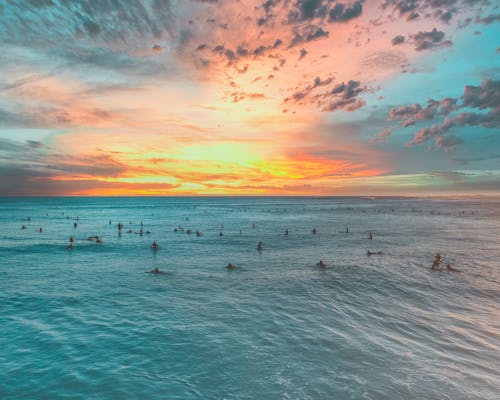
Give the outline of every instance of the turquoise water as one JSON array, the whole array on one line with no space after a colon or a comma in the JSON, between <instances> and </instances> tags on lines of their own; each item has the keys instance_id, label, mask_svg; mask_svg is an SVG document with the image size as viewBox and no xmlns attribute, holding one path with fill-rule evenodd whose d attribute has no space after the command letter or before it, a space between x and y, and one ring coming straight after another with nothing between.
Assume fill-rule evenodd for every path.
<instances>
[{"instance_id":1,"label":"turquoise water","mask_svg":"<svg viewBox=\"0 0 500 400\"><path fill-rule=\"evenodd\" d=\"M500 391L500 203L492 201L336 198L0 198L0 399L454 399L498 399ZM430 266L437 251L461 273L430 271ZM150 234L125 233L130 229L139 233L141 220ZM101 235L103 244L87 241L87 237ZM70 235L76 237L72 252L66 249ZM159 275L145 273L156 267L167 273ZM188 235L186 229L201 230L202 236ZM224 268L230 261L239 267L232 272ZM117 222L125 224L122 235L118 236ZM160 246L156 252L149 247L154 239ZM315 264L321 259L328 265L323 270ZM367 249L384 253L367 257ZM256 251L257 242L263 241L263 252ZM181 224L185 232L173 232Z\"/></svg>"}]
</instances>

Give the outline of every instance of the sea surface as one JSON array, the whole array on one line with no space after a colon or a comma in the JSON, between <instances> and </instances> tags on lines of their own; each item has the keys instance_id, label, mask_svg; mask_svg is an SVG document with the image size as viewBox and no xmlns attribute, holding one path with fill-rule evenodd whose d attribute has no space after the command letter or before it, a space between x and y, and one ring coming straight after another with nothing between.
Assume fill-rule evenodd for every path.
<instances>
[{"instance_id":1,"label":"sea surface","mask_svg":"<svg viewBox=\"0 0 500 400\"><path fill-rule=\"evenodd\" d=\"M397 198L86 198L0 198L0 399L261 399L500 399L500 202L491 200L441 200ZM430 270L436 251L460 273ZM70 235L75 238L73 250L67 250ZM104 243L87 240L97 234ZM154 239L160 245L157 251L150 249ZM157 267L166 274L147 273ZM324 269L316 265L321 259L328 265ZM225 267L230 262L238 267L233 271ZM119 222L125 224L120 236L117 227ZM367 250L383 253L367 256ZM255 249L260 240L264 250Z\"/></svg>"}]
</instances>

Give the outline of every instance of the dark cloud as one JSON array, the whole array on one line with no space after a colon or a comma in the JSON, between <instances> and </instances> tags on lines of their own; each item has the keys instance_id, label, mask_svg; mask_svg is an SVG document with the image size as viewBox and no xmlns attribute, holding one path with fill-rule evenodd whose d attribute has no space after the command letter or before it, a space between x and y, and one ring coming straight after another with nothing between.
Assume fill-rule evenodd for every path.
<instances>
[{"instance_id":1,"label":"dark cloud","mask_svg":"<svg viewBox=\"0 0 500 400\"><path fill-rule=\"evenodd\" d=\"M294 31L295 35L289 45L289 48L296 46L300 44L316 40L323 38L327 38L329 36L329 32L324 30L322 27L318 27L314 25L308 25L301 28L299 32L299 30Z\"/></svg>"},{"instance_id":2,"label":"dark cloud","mask_svg":"<svg viewBox=\"0 0 500 400\"><path fill-rule=\"evenodd\" d=\"M443 31L439 31L435 28L431 31L423 31L419 32L411 37L415 46L415 50L420 51L434 48L440 46L449 46L453 43L450 40L444 41L445 35Z\"/></svg>"},{"instance_id":3,"label":"dark cloud","mask_svg":"<svg viewBox=\"0 0 500 400\"><path fill-rule=\"evenodd\" d=\"M393 9L399 16L406 17L406 20L412 20L417 18L421 15L428 17L432 17L446 23L448 23L458 11L458 3L467 3L467 0L390 0L386 0L382 5L382 9Z\"/></svg>"},{"instance_id":4,"label":"dark cloud","mask_svg":"<svg viewBox=\"0 0 500 400\"><path fill-rule=\"evenodd\" d=\"M362 11L362 1L357 1L352 4L353 5L347 6L343 3L337 3L330 9L329 14L329 21L332 22L340 21L340 22L349 20L357 17L361 15Z\"/></svg>"},{"instance_id":5,"label":"dark cloud","mask_svg":"<svg viewBox=\"0 0 500 400\"><path fill-rule=\"evenodd\" d=\"M325 92L314 94L315 89L330 85L333 81L333 76L322 80L317 76L313 82L302 89L296 91L289 97L284 100L285 103L297 103L301 104L308 103L318 105L323 111L334 112L340 110L348 111L348 112L356 110L362 107L366 104L364 100L357 97L367 89L362 86L360 81L356 81L352 80L335 85L334 87Z\"/></svg>"},{"instance_id":6,"label":"dark cloud","mask_svg":"<svg viewBox=\"0 0 500 400\"><path fill-rule=\"evenodd\" d=\"M322 110L333 112L342 109L349 112L356 110L362 107L367 103L363 100L356 97L363 92L364 92L365 88L361 86L361 82L359 81L350 80L346 83L341 83L330 90L329 95L329 100Z\"/></svg>"},{"instance_id":7,"label":"dark cloud","mask_svg":"<svg viewBox=\"0 0 500 400\"><path fill-rule=\"evenodd\" d=\"M316 0L298 0L295 5L295 7L290 10L288 16L288 23L302 22L307 20L311 20L315 18L323 18L327 14L330 1Z\"/></svg>"},{"instance_id":8,"label":"dark cloud","mask_svg":"<svg viewBox=\"0 0 500 400\"><path fill-rule=\"evenodd\" d=\"M405 41L405 37L402 35L396 35L391 41L392 45L397 45L403 43Z\"/></svg>"}]
</instances>

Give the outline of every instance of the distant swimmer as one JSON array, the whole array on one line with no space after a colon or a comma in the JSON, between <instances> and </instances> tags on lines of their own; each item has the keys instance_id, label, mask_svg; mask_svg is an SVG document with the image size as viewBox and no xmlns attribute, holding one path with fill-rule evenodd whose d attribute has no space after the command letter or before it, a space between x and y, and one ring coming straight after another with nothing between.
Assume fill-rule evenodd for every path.
<instances>
[{"instance_id":1,"label":"distant swimmer","mask_svg":"<svg viewBox=\"0 0 500 400\"><path fill-rule=\"evenodd\" d=\"M231 263L230 263L225 267L229 270L233 270L237 269L237 266Z\"/></svg>"},{"instance_id":2,"label":"distant swimmer","mask_svg":"<svg viewBox=\"0 0 500 400\"><path fill-rule=\"evenodd\" d=\"M259 241L258 246L257 244L257 249L259 252L263 250L263 245L262 241Z\"/></svg>"},{"instance_id":3,"label":"distant swimmer","mask_svg":"<svg viewBox=\"0 0 500 400\"><path fill-rule=\"evenodd\" d=\"M113 224L112 223L111 219L110 221L109 219L109 225Z\"/></svg>"},{"instance_id":4,"label":"distant swimmer","mask_svg":"<svg viewBox=\"0 0 500 400\"><path fill-rule=\"evenodd\" d=\"M438 253L436 253L435 260L433 262L431 269L434 270L438 269L441 264L442 263L440 254Z\"/></svg>"},{"instance_id":5,"label":"distant swimmer","mask_svg":"<svg viewBox=\"0 0 500 400\"><path fill-rule=\"evenodd\" d=\"M155 274L166 274L166 273L160 270L156 267L156 268L150 271L148 271L148 273Z\"/></svg>"},{"instance_id":6,"label":"distant swimmer","mask_svg":"<svg viewBox=\"0 0 500 400\"><path fill-rule=\"evenodd\" d=\"M141 221L140 225L143 226L144 226L143 221Z\"/></svg>"},{"instance_id":7,"label":"distant swimmer","mask_svg":"<svg viewBox=\"0 0 500 400\"><path fill-rule=\"evenodd\" d=\"M25 225L24 226L23 224L21 229L27 229Z\"/></svg>"},{"instance_id":8,"label":"distant swimmer","mask_svg":"<svg viewBox=\"0 0 500 400\"><path fill-rule=\"evenodd\" d=\"M102 243L102 239L100 237L96 236L95 239L96 237L96 243Z\"/></svg>"},{"instance_id":9,"label":"distant swimmer","mask_svg":"<svg viewBox=\"0 0 500 400\"><path fill-rule=\"evenodd\" d=\"M222 222L221 227L221 229L224 229L224 224Z\"/></svg>"},{"instance_id":10,"label":"distant swimmer","mask_svg":"<svg viewBox=\"0 0 500 400\"><path fill-rule=\"evenodd\" d=\"M153 250L157 250L158 249L158 245L156 241L153 241L152 245L151 243L151 247Z\"/></svg>"},{"instance_id":11,"label":"distant swimmer","mask_svg":"<svg viewBox=\"0 0 500 400\"><path fill-rule=\"evenodd\" d=\"M73 236L70 236L69 241L71 244L72 242L73 244L74 240Z\"/></svg>"},{"instance_id":12,"label":"distant swimmer","mask_svg":"<svg viewBox=\"0 0 500 400\"><path fill-rule=\"evenodd\" d=\"M134 232L130 229L126 232L130 234L131 233L132 233Z\"/></svg>"},{"instance_id":13,"label":"distant swimmer","mask_svg":"<svg viewBox=\"0 0 500 400\"><path fill-rule=\"evenodd\" d=\"M73 244L71 243L67 246L67 250L72 250L73 248Z\"/></svg>"},{"instance_id":14,"label":"distant swimmer","mask_svg":"<svg viewBox=\"0 0 500 400\"><path fill-rule=\"evenodd\" d=\"M346 227L346 233L349 233L349 229L350 228Z\"/></svg>"},{"instance_id":15,"label":"distant swimmer","mask_svg":"<svg viewBox=\"0 0 500 400\"><path fill-rule=\"evenodd\" d=\"M380 251L376 252L371 252L369 249L367 252L367 256L376 255L381 255L384 254Z\"/></svg>"},{"instance_id":16,"label":"distant swimmer","mask_svg":"<svg viewBox=\"0 0 500 400\"><path fill-rule=\"evenodd\" d=\"M196 232L195 232L197 237L201 237L202 235L202 233L201 232L197 230Z\"/></svg>"},{"instance_id":17,"label":"distant swimmer","mask_svg":"<svg viewBox=\"0 0 500 400\"><path fill-rule=\"evenodd\" d=\"M321 259L317 264L317 266L321 268L325 268L326 267L326 263L324 263Z\"/></svg>"},{"instance_id":18,"label":"distant swimmer","mask_svg":"<svg viewBox=\"0 0 500 400\"><path fill-rule=\"evenodd\" d=\"M142 236L144 233L143 229L141 228L139 232L140 235Z\"/></svg>"},{"instance_id":19,"label":"distant swimmer","mask_svg":"<svg viewBox=\"0 0 500 400\"><path fill-rule=\"evenodd\" d=\"M317 232L316 228L313 228L312 230L312 234L315 235L317 234Z\"/></svg>"},{"instance_id":20,"label":"distant swimmer","mask_svg":"<svg viewBox=\"0 0 500 400\"><path fill-rule=\"evenodd\" d=\"M74 228L77 228L78 225L75 221L73 225L74 225Z\"/></svg>"},{"instance_id":21,"label":"distant swimmer","mask_svg":"<svg viewBox=\"0 0 500 400\"><path fill-rule=\"evenodd\" d=\"M373 238L371 231L369 233L369 240L372 240Z\"/></svg>"},{"instance_id":22,"label":"distant swimmer","mask_svg":"<svg viewBox=\"0 0 500 400\"><path fill-rule=\"evenodd\" d=\"M219 236L222 237L223 236L223 232L221 231L220 230Z\"/></svg>"},{"instance_id":23,"label":"distant swimmer","mask_svg":"<svg viewBox=\"0 0 500 400\"><path fill-rule=\"evenodd\" d=\"M287 227L285 230L285 236L288 236L289 233Z\"/></svg>"},{"instance_id":24,"label":"distant swimmer","mask_svg":"<svg viewBox=\"0 0 500 400\"><path fill-rule=\"evenodd\" d=\"M39 229L40 234L41 233L43 232L43 228L41 226Z\"/></svg>"},{"instance_id":25,"label":"distant swimmer","mask_svg":"<svg viewBox=\"0 0 500 400\"><path fill-rule=\"evenodd\" d=\"M152 233L148 230L147 229L146 234L150 234Z\"/></svg>"}]
</instances>

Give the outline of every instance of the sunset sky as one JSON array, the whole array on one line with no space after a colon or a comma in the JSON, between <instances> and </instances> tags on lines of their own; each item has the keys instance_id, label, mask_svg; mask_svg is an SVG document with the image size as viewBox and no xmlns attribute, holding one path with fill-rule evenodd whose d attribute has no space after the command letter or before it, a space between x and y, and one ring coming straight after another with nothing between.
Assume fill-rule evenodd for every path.
<instances>
[{"instance_id":1,"label":"sunset sky","mask_svg":"<svg viewBox=\"0 0 500 400\"><path fill-rule=\"evenodd\" d=\"M0 195L395 195L500 194L500 9L498 1L464 0L396 0L339 2L327 0L85 0L69 2L61 0L0 0Z\"/></svg>"}]
</instances>

